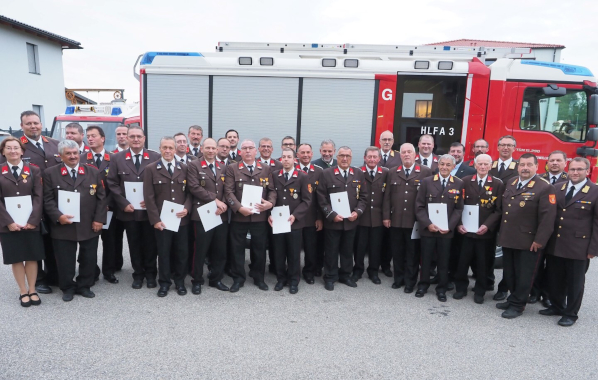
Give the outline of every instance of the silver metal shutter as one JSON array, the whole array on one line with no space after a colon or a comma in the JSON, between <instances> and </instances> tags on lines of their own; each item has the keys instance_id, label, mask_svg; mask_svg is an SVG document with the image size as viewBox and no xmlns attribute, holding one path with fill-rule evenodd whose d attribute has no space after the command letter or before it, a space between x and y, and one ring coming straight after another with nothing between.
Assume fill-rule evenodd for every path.
<instances>
[{"instance_id":1,"label":"silver metal shutter","mask_svg":"<svg viewBox=\"0 0 598 380\"><path fill-rule=\"evenodd\" d=\"M353 153L352 166L363 166L363 152L371 143L373 108L375 85L375 80L332 79L305 78L303 82L303 92L301 138L301 142L310 143L314 151L314 159L319 158L319 147L321 142L326 139L332 139L335 143L337 149L344 145L351 147Z\"/></svg>"},{"instance_id":2,"label":"silver metal shutter","mask_svg":"<svg viewBox=\"0 0 598 380\"><path fill-rule=\"evenodd\" d=\"M244 139L254 140L257 146L261 137L270 137L273 141L274 152L272 156L277 159L281 155L281 139L288 134L296 139L298 94L298 78L254 77L215 76L213 80L213 116L212 123L213 137L218 138L223 137L228 129L239 130L240 138L239 146Z\"/></svg>"},{"instance_id":3,"label":"silver metal shutter","mask_svg":"<svg viewBox=\"0 0 598 380\"><path fill-rule=\"evenodd\" d=\"M177 75L147 74L147 118L146 125L148 129L148 145L150 149L158 150L160 139L165 136L171 136L179 132L187 133L189 126L196 125L202 126L206 138L208 134L209 87L209 77L196 75Z\"/></svg>"}]
</instances>

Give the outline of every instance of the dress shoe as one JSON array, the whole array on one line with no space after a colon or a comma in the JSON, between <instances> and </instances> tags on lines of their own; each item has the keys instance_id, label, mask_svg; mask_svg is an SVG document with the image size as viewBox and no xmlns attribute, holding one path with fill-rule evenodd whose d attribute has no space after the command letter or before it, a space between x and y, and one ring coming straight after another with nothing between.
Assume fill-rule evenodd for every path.
<instances>
[{"instance_id":1,"label":"dress shoe","mask_svg":"<svg viewBox=\"0 0 598 380\"><path fill-rule=\"evenodd\" d=\"M546 309L544 309L539 311L539 314L546 316L561 316L562 314L557 310L554 308L550 307Z\"/></svg>"},{"instance_id":2,"label":"dress shoe","mask_svg":"<svg viewBox=\"0 0 598 380\"><path fill-rule=\"evenodd\" d=\"M291 294L296 294L298 291L298 286L296 285L290 285L289 292Z\"/></svg>"},{"instance_id":3,"label":"dress shoe","mask_svg":"<svg viewBox=\"0 0 598 380\"><path fill-rule=\"evenodd\" d=\"M315 282L314 278L312 277L306 277L305 280L306 283L309 284L314 284Z\"/></svg>"},{"instance_id":4,"label":"dress shoe","mask_svg":"<svg viewBox=\"0 0 598 380\"><path fill-rule=\"evenodd\" d=\"M416 297L421 298L427 293L427 290L422 289L418 289L415 294Z\"/></svg>"},{"instance_id":5,"label":"dress shoe","mask_svg":"<svg viewBox=\"0 0 598 380\"><path fill-rule=\"evenodd\" d=\"M284 287L287 284L285 283L286 282L280 281L276 283L274 290L277 291L281 291Z\"/></svg>"},{"instance_id":6,"label":"dress shoe","mask_svg":"<svg viewBox=\"0 0 598 380\"><path fill-rule=\"evenodd\" d=\"M230 290L228 286L224 285L221 281L219 281L215 283L210 283L209 286L217 289L221 291L228 291Z\"/></svg>"},{"instance_id":7,"label":"dress shoe","mask_svg":"<svg viewBox=\"0 0 598 380\"><path fill-rule=\"evenodd\" d=\"M334 283L332 282L325 282L325 289L329 291L333 291L334 289Z\"/></svg>"},{"instance_id":8,"label":"dress shoe","mask_svg":"<svg viewBox=\"0 0 598 380\"><path fill-rule=\"evenodd\" d=\"M447 286L446 287L447 290L450 291L454 290L455 289L455 285L454 282L448 282Z\"/></svg>"},{"instance_id":9,"label":"dress shoe","mask_svg":"<svg viewBox=\"0 0 598 380\"><path fill-rule=\"evenodd\" d=\"M165 286L161 286L157 293L158 297L166 297L168 293L169 287Z\"/></svg>"},{"instance_id":10,"label":"dress shoe","mask_svg":"<svg viewBox=\"0 0 598 380\"><path fill-rule=\"evenodd\" d=\"M64 293L62 297L62 300L66 302L68 302L72 301L74 297L73 293Z\"/></svg>"},{"instance_id":11,"label":"dress shoe","mask_svg":"<svg viewBox=\"0 0 598 380\"><path fill-rule=\"evenodd\" d=\"M390 269L387 269L383 270L384 275L387 277L393 277L393 274L391 270Z\"/></svg>"},{"instance_id":12,"label":"dress shoe","mask_svg":"<svg viewBox=\"0 0 598 380\"><path fill-rule=\"evenodd\" d=\"M315 277L321 277L322 275L322 271L321 269L317 269L314 274Z\"/></svg>"},{"instance_id":13,"label":"dress shoe","mask_svg":"<svg viewBox=\"0 0 598 380\"><path fill-rule=\"evenodd\" d=\"M254 283L260 290L265 291L269 290L269 288L268 286L265 282L261 281L255 281Z\"/></svg>"},{"instance_id":14,"label":"dress shoe","mask_svg":"<svg viewBox=\"0 0 598 380\"><path fill-rule=\"evenodd\" d=\"M530 304L534 304L538 302L538 297L534 295L530 295L528 298L528 303Z\"/></svg>"},{"instance_id":15,"label":"dress shoe","mask_svg":"<svg viewBox=\"0 0 598 380\"><path fill-rule=\"evenodd\" d=\"M405 293L409 294L413 292L414 288L410 286L405 286L404 290L404 294Z\"/></svg>"},{"instance_id":16,"label":"dress shoe","mask_svg":"<svg viewBox=\"0 0 598 380\"><path fill-rule=\"evenodd\" d=\"M497 301L501 301L506 299L507 297L507 292L498 291L493 297L493 300Z\"/></svg>"},{"instance_id":17,"label":"dress shoe","mask_svg":"<svg viewBox=\"0 0 598 380\"><path fill-rule=\"evenodd\" d=\"M338 281L342 283L343 283L348 286L354 288L358 287L357 286L356 282L351 279L352 278L346 278L348 279L340 280Z\"/></svg>"},{"instance_id":18,"label":"dress shoe","mask_svg":"<svg viewBox=\"0 0 598 380\"><path fill-rule=\"evenodd\" d=\"M397 289L401 288L402 285L399 283L394 282L391 287L393 289Z\"/></svg>"},{"instance_id":19,"label":"dress shoe","mask_svg":"<svg viewBox=\"0 0 598 380\"><path fill-rule=\"evenodd\" d=\"M133 289L140 289L142 288L143 280L141 279L137 279L133 281L132 286Z\"/></svg>"},{"instance_id":20,"label":"dress shoe","mask_svg":"<svg viewBox=\"0 0 598 380\"><path fill-rule=\"evenodd\" d=\"M155 288L157 287L157 283L155 279L148 279L146 285L148 289Z\"/></svg>"},{"instance_id":21,"label":"dress shoe","mask_svg":"<svg viewBox=\"0 0 598 380\"><path fill-rule=\"evenodd\" d=\"M508 319L513 319L518 317L522 315L522 311L518 311L512 308L509 308L501 314L502 317Z\"/></svg>"},{"instance_id":22,"label":"dress shoe","mask_svg":"<svg viewBox=\"0 0 598 380\"><path fill-rule=\"evenodd\" d=\"M460 291L458 291L454 293L453 296L454 299L459 300L465 297L467 293Z\"/></svg>"},{"instance_id":23,"label":"dress shoe","mask_svg":"<svg viewBox=\"0 0 598 380\"><path fill-rule=\"evenodd\" d=\"M86 288L76 289L76 294L78 294L84 297L85 298L93 298L95 297L95 293L94 293L89 289Z\"/></svg>"},{"instance_id":24,"label":"dress shoe","mask_svg":"<svg viewBox=\"0 0 598 380\"><path fill-rule=\"evenodd\" d=\"M444 293L438 293L437 295L437 299L441 302L446 302L447 300L446 294Z\"/></svg>"},{"instance_id":25,"label":"dress shoe","mask_svg":"<svg viewBox=\"0 0 598 380\"><path fill-rule=\"evenodd\" d=\"M31 305L31 299L29 297L29 294L26 293L19 296L20 303L22 307L30 307ZM23 301L23 298L29 298L26 302Z\"/></svg>"},{"instance_id":26,"label":"dress shoe","mask_svg":"<svg viewBox=\"0 0 598 380\"><path fill-rule=\"evenodd\" d=\"M112 274L113 275L108 275L104 276L104 279L110 283L115 284L119 283L119 280Z\"/></svg>"},{"instance_id":27,"label":"dress shoe","mask_svg":"<svg viewBox=\"0 0 598 380\"><path fill-rule=\"evenodd\" d=\"M575 320L569 317L565 316L558 321L559 326L568 327L572 326L575 322Z\"/></svg>"},{"instance_id":28,"label":"dress shoe","mask_svg":"<svg viewBox=\"0 0 598 380\"><path fill-rule=\"evenodd\" d=\"M31 305L35 306L39 306L41 303L41 299L37 293L30 293L29 296L31 301ZM33 299L34 296L38 299L36 300Z\"/></svg>"},{"instance_id":29,"label":"dress shoe","mask_svg":"<svg viewBox=\"0 0 598 380\"><path fill-rule=\"evenodd\" d=\"M381 280L380 279L377 275L374 275L369 277L372 282L373 283L377 285L381 284Z\"/></svg>"},{"instance_id":30,"label":"dress shoe","mask_svg":"<svg viewBox=\"0 0 598 380\"><path fill-rule=\"evenodd\" d=\"M187 290L185 286L184 285L180 285L176 287L177 293L178 295L183 296L187 294Z\"/></svg>"},{"instance_id":31,"label":"dress shoe","mask_svg":"<svg viewBox=\"0 0 598 380\"><path fill-rule=\"evenodd\" d=\"M480 295L474 295L474 302L478 304L483 304L484 302L484 296Z\"/></svg>"},{"instance_id":32,"label":"dress shoe","mask_svg":"<svg viewBox=\"0 0 598 380\"><path fill-rule=\"evenodd\" d=\"M37 293L44 294L48 294L52 293L52 290L48 285L44 284L37 284L35 288Z\"/></svg>"},{"instance_id":33,"label":"dress shoe","mask_svg":"<svg viewBox=\"0 0 598 380\"><path fill-rule=\"evenodd\" d=\"M230 288L230 292L237 292L241 289L240 288L244 286L244 284L236 282L234 282L232 286Z\"/></svg>"},{"instance_id":34,"label":"dress shoe","mask_svg":"<svg viewBox=\"0 0 598 380\"><path fill-rule=\"evenodd\" d=\"M193 283L192 286L192 294L198 295L201 294L201 284L199 283Z\"/></svg>"},{"instance_id":35,"label":"dress shoe","mask_svg":"<svg viewBox=\"0 0 598 380\"><path fill-rule=\"evenodd\" d=\"M362 277L362 275L358 275L354 274L350 277L354 282L358 282Z\"/></svg>"},{"instance_id":36,"label":"dress shoe","mask_svg":"<svg viewBox=\"0 0 598 380\"><path fill-rule=\"evenodd\" d=\"M543 298L541 302L544 307L549 308L553 305L552 304L551 301L547 298Z\"/></svg>"},{"instance_id":37,"label":"dress shoe","mask_svg":"<svg viewBox=\"0 0 598 380\"><path fill-rule=\"evenodd\" d=\"M506 302L498 303L496 304L496 308L503 310L507 310L509 307L509 303L508 301Z\"/></svg>"}]
</instances>

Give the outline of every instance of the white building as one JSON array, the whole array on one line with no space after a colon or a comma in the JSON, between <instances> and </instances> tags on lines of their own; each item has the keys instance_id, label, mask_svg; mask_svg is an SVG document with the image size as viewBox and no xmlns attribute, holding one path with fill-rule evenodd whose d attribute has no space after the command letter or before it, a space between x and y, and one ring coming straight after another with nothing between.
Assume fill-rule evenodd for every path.
<instances>
[{"instance_id":1,"label":"white building","mask_svg":"<svg viewBox=\"0 0 598 380\"><path fill-rule=\"evenodd\" d=\"M82 49L80 43L19 22L0 15L0 76L0 129L6 130L10 127L19 130L20 124L19 116L22 111L32 110L40 114L44 128L51 129L54 116L64 112L65 108L65 90L62 57L62 49Z\"/></svg>"}]
</instances>

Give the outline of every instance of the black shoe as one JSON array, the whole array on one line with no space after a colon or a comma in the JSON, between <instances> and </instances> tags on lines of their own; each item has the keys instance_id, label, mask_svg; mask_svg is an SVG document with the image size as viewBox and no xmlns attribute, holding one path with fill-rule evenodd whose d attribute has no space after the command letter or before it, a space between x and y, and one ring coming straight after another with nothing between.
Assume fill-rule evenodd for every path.
<instances>
[{"instance_id":1,"label":"black shoe","mask_svg":"<svg viewBox=\"0 0 598 380\"><path fill-rule=\"evenodd\" d=\"M409 294L413 292L414 288L410 286L405 286L404 290L404 294L405 293Z\"/></svg>"},{"instance_id":2,"label":"black shoe","mask_svg":"<svg viewBox=\"0 0 598 380\"><path fill-rule=\"evenodd\" d=\"M163 297L167 296L169 288L166 286L161 286L157 293L158 297Z\"/></svg>"},{"instance_id":3,"label":"black shoe","mask_svg":"<svg viewBox=\"0 0 598 380\"><path fill-rule=\"evenodd\" d=\"M453 296L454 299L459 300L465 297L467 294L466 292L458 291L454 293Z\"/></svg>"},{"instance_id":4,"label":"black shoe","mask_svg":"<svg viewBox=\"0 0 598 380\"><path fill-rule=\"evenodd\" d=\"M94 280L94 286L99 280L99 275L95 277Z\"/></svg>"},{"instance_id":5,"label":"black shoe","mask_svg":"<svg viewBox=\"0 0 598 380\"><path fill-rule=\"evenodd\" d=\"M522 311L518 311L512 308L509 308L501 314L502 317L508 319L513 319L518 317L522 315Z\"/></svg>"},{"instance_id":6,"label":"black shoe","mask_svg":"<svg viewBox=\"0 0 598 380\"><path fill-rule=\"evenodd\" d=\"M355 288L357 287L357 284L350 278L346 278L348 279L340 280L338 281L350 287Z\"/></svg>"},{"instance_id":7,"label":"black shoe","mask_svg":"<svg viewBox=\"0 0 598 380\"><path fill-rule=\"evenodd\" d=\"M62 300L66 302L68 302L72 301L74 297L73 293L64 293L62 297Z\"/></svg>"},{"instance_id":8,"label":"black shoe","mask_svg":"<svg viewBox=\"0 0 598 380\"><path fill-rule=\"evenodd\" d=\"M192 286L192 294L197 295L201 294L201 284L199 283L193 283Z\"/></svg>"},{"instance_id":9,"label":"black shoe","mask_svg":"<svg viewBox=\"0 0 598 380\"><path fill-rule=\"evenodd\" d=\"M37 293L31 293L29 294L31 305L36 306L40 305L41 303L41 299ZM33 300L32 296L37 296L38 300Z\"/></svg>"},{"instance_id":10,"label":"black shoe","mask_svg":"<svg viewBox=\"0 0 598 380\"><path fill-rule=\"evenodd\" d=\"M319 269L315 271L314 276L317 277L321 277L322 275L322 271L323 270Z\"/></svg>"},{"instance_id":11,"label":"black shoe","mask_svg":"<svg viewBox=\"0 0 598 380\"><path fill-rule=\"evenodd\" d=\"M268 285L265 282L261 281L257 281L253 283L259 288L259 289L264 291L268 291L269 289Z\"/></svg>"},{"instance_id":12,"label":"black shoe","mask_svg":"<svg viewBox=\"0 0 598 380\"><path fill-rule=\"evenodd\" d=\"M558 322L559 325L564 327L568 327L572 326L575 322L572 318L564 316Z\"/></svg>"},{"instance_id":13,"label":"black shoe","mask_svg":"<svg viewBox=\"0 0 598 380\"><path fill-rule=\"evenodd\" d=\"M550 307L551 308L544 309L539 311L539 314L546 316L560 316L562 315L559 311L554 308Z\"/></svg>"},{"instance_id":14,"label":"black shoe","mask_svg":"<svg viewBox=\"0 0 598 380\"><path fill-rule=\"evenodd\" d=\"M104 279L110 283L115 284L119 283L119 280L112 274L113 275L108 275L104 276Z\"/></svg>"},{"instance_id":15,"label":"black shoe","mask_svg":"<svg viewBox=\"0 0 598 380\"><path fill-rule=\"evenodd\" d=\"M36 292L42 294L51 294L52 292L52 290L48 285L44 284L37 284L35 288Z\"/></svg>"},{"instance_id":16,"label":"black shoe","mask_svg":"<svg viewBox=\"0 0 598 380\"><path fill-rule=\"evenodd\" d=\"M137 279L133 281L132 286L133 289L141 289L143 284L143 280L141 279Z\"/></svg>"},{"instance_id":17,"label":"black shoe","mask_svg":"<svg viewBox=\"0 0 598 380\"><path fill-rule=\"evenodd\" d=\"M552 304L551 301L547 298L543 298L541 302L544 307L549 308L553 305Z\"/></svg>"},{"instance_id":18,"label":"black shoe","mask_svg":"<svg viewBox=\"0 0 598 380\"><path fill-rule=\"evenodd\" d=\"M362 277L362 275L358 275L354 274L349 278L354 282L357 283Z\"/></svg>"},{"instance_id":19,"label":"black shoe","mask_svg":"<svg viewBox=\"0 0 598 380\"><path fill-rule=\"evenodd\" d=\"M332 282L325 282L325 289L329 291L333 291L334 289L334 283Z\"/></svg>"},{"instance_id":20,"label":"black shoe","mask_svg":"<svg viewBox=\"0 0 598 380\"><path fill-rule=\"evenodd\" d=\"M474 295L474 302L478 304L483 304L484 302L484 296L480 295Z\"/></svg>"},{"instance_id":21,"label":"black shoe","mask_svg":"<svg viewBox=\"0 0 598 380\"><path fill-rule=\"evenodd\" d=\"M508 301L506 302L498 303L496 304L496 308L503 310L507 310L509 307L509 303Z\"/></svg>"},{"instance_id":22,"label":"black shoe","mask_svg":"<svg viewBox=\"0 0 598 380\"><path fill-rule=\"evenodd\" d=\"M314 278L312 277L306 277L305 280L306 283L309 284L314 284L315 282Z\"/></svg>"},{"instance_id":23,"label":"black shoe","mask_svg":"<svg viewBox=\"0 0 598 380\"><path fill-rule=\"evenodd\" d=\"M236 282L234 282L232 286L231 286L229 291L235 293L233 292L237 292L241 289L240 288L244 286L244 284Z\"/></svg>"},{"instance_id":24,"label":"black shoe","mask_svg":"<svg viewBox=\"0 0 598 380\"><path fill-rule=\"evenodd\" d=\"M277 291L281 291L284 287L286 284L286 282L282 281L280 281L276 283L274 290Z\"/></svg>"},{"instance_id":25,"label":"black shoe","mask_svg":"<svg viewBox=\"0 0 598 380\"><path fill-rule=\"evenodd\" d=\"M22 299L29 296L30 295L26 293L19 296L20 303L22 307L30 307L31 305L31 299L29 298L29 300L25 302Z\"/></svg>"},{"instance_id":26,"label":"black shoe","mask_svg":"<svg viewBox=\"0 0 598 380\"><path fill-rule=\"evenodd\" d=\"M501 301L506 299L507 297L507 292L498 291L493 297L493 300L497 301Z\"/></svg>"},{"instance_id":27,"label":"black shoe","mask_svg":"<svg viewBox=\"0 0 598 380\"><path fill-rule=\"evenodd\" d=\"M397 289L401 288L402 285L399 283L393 282L392 286L390 287L393 289Z\"/></svg>"},{"instance_id":28,"label":"black shoe","mask_svg":"<svg viewBox=\"0 0 598 380\"><path fill-rule=\"evenodd\" d=\"M219 281L215 283L210 283L209 286L217 289L221 291L228 291L230 290L228 286L224 285L221 281Z\"/></svg>"},{"instance_id":29,"label":"black shoe","mask_svg":"<svg viewBox=\"0 0 598 380\"><path fill-rule=\"evenodd\" d=\"M427 293L427 290L422 289L418 289L415 294L416 297L421 298Z\"/></svg>"},{"instance_id":30,"label":"black shoe","mask_svg":"<svg viewBox=\"0 0 598 380\"><path fill-rule=\"evenodd\" d=\"M538 302L538 297L534 295L530 295L528 298L528 303L530 304L534 304Z\"/></svg>"},{"instance_id":31,"label":"black shoe","mask_svg":"<svg viewBox=\"0 0 598 380\"><path fill-rule=\"evenodd\" d=\"M78 294L86 298L94 298L95 296L95 294L89 289L86 288L76 289L76 294Z\"/></svg>"},{"instance_id":32,"label":"black shoe","mask_svg":"<svg viewBox=\"0 0 598 380\"><path fill-rule=\"evenodd\" d=\"M296 285L290 285L289 292L291 294L296 294L298 291L298 286Z\"/></svg>"},{"instance_id":33,"label":"black shoe","mask_svg":"<svg viewBox=\"0 0 598 380\"><path fill-rule=\"evenodd\" d=\"M157 287L157 283L155 279L148 279L146 285L148 289L155 288Z\"/></svg>"},{"instance_id":34,"label":"black shoe","mask_svg":"<svg viewBox=\"0 0 598 380\"><path fill-rule=\"evenodd\" d=\"M438 293L437 295L437 299L441 302L446 302L447 300L446 294L444 293Z\"/></svg>"},{"instance_id":35,"label":"black shoe","mask_svg":"<svg viewBox=\"0 0 598 380\"><path fill-rule=\"evenodd\" d=\"M178 295L183 296L187 294L187 290L185 286L184 285L180 285L176 287L177 293Z\"/></svg>"},{"instance_id":36,"label":"black shoe","mask_svg":"<svg viewBox=\"0 0 598 380\"><path fill-rule=\"evenodd\" d=\"M455 289L455 285L454 282L449 282L446 287L447 290L450 291L454 290Z\"/></svg>"},{"instance_id":37,"label":"black shoe","mask_svg":"<svg viewBox=\"0 0 598 380\"><path fill-rule=\"evenodd\" d=\"M385 269L384 268L383 273L386 277L393 277L393 274L391 270L389 269Z\"/></svg>"},{"instance_id":38,"label":"black shoe","mask_svg":"<svg viewBox=\"0 0 598 380\"><path fill-rule=\"evenodd\" d=\"M372 282L373 283L377 285L381 284L381 280L380 279L377 275L374 275L369 277Z\"/></svg>"}]
</instances>

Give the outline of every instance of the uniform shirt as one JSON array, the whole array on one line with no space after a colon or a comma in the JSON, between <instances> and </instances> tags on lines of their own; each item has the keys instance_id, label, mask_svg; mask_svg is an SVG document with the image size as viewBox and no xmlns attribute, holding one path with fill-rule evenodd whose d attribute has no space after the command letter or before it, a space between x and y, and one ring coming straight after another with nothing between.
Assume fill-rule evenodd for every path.
<instances>
[{"instance_id":1,"label":"uniform shirt","mask_svg":"<svg viewBox=\"0 0 598 380\"><path fill-rule=\"evenodd\" d=\"M501 171L501 166L504 162L504 168L505 170L509 168L509 166L513 160L512 157L505 161L504 161L499 157L498 159L497 170Z\"/></svg>"},{"instance_id":2,"label":"uniform shirt","mask_svg":"<svg viewBox=\"0 0 598 380\"><path fill-rule=\"evenodd\" d=\"M38 142L39 143L41 147L42 150L45 150L43 140L40 135L40 137L37 141L32 139L27 136L25 136L33 145L37 147Z\"/></svg>"},{"instance_id":3,"label":"uniform shirt","mask_svg":"<svg viewBox=\"0 0 598 380\"><path fill-rule=\"evenodd\" d=\"M567 194L570 190L571 186L575 186L575 189L573 193L573 198L581 190L586 183L587 182L587 178L583 181L575 185L573 185L571 181L568 181L567 187L566 190Z\"/></svg>"},{"instance_id":4,"label":"uniform shirt","mask_svg":"<svg viewBox=\"0 0 598 380\"><path fill-rule=\"evenodd\" d=\"M177 162L181 162L186 164L188 163L188 159L187 154L184 154L182 157L176 154L175 154L174 158Z\"/></svg>"},{"instance_id":5,"label":"uniform shirt","mask_svg":"<svg viewBox=\"0 0 598 380\"><path fill-rule=\"evenodd\" d=\"M65 168L66 167L68 171L68 175L72 178L73 174L72 170L75 170L74 174L76 179L77 177L79 168L79 164L72 168L65 164Z\"/></svg>"},{"instance_id":6,"label":"uniform shirt","mask_svg":"<svg viewBox=\"0 0 598 380\"><path fill-rule=\"evenodd\" d=\"M530 178L524 181L520 180L522 179L520 177L517 183L517 188L521 187L519 185L520 183L522 188L523 187L524 187L531 181L533 177L531 178Z\"/></svg>"},{"instance_id":7,"label":"uniform shirt","mask_svg":"<svg viewBox=\"0 0 598 380\"><path fill-rule=\"evenodd\" d=\"M455 176L460 167L463 163L463 161L459 162L461 163L456 164L454 168L450 173L452 176Z\"/></svg>"},{"instance_id":8,"label":"uniform shirt","mask_svg":"<svg viewBox=\"0 0 598 380\"><path fill-rule=\"evenodd\" d=\"M427 157L424 157L424 156L420 154L419 157L422 164L422 165L426 166L431 169L434 160L434 156L435 155L431 154ZM427 160L427 164L424 164L424 159Z\"/></svg>"},{"instance_id":9,"label":"uniform shirt","mask_svg":"<svg viewBox=\"0 0 598 380\"><path fill-rule=\"evenodd\" d=\"M484 186L487 180L488 175L484 176L486 177L480 177L478 176L476 180L476 181L479 186L480 181L482 181L481 186Z\"/></svg>"},{"instance_id":10,"label":"uniform shirt","mask_svg":"<svg viewBox=\"0 0 598 380\"><path fill-rule=\"evenodd\" d=\"M17 175L20 175L23 167L23 162L24 161L20 160L19 164L15 166L17 166ZM8 165L11 175L13 172L13 165L9 164L11 163L6 162L6 165Z\"/></svg>"},{"instance_id":11,"label":"uniform shirt","mask_svg":"<svg viewBox=\"0 0 598 380\"><path fill-rule=\"evenodd\" d=\"M555 175L550 173L548 173L548 179L551 184L553 184L557 182L561 177L563 173L561 172Z\"/></svg>"},{"instance_id":12,"label":"uniform shirt","mask_svg":"<svg viewBox=\"0 0 598 380\"><path fill-rule=\"evenodd\" d=\"M117 146L116 149L117 152L120 152L128 148L122 148L119 146Z\"/></svg>"},{"instance_id":13,"label":"uniform shirt","mask_svg":"<svg viewBox=\"0 0 598 380\"><path fill-rule=\"evenodd\" d=\"M196 147L189 145L189 153L195 156L199 156L200 152L201 154L200 146ZM197 152L194 150L197 149Z\"/></svg>"},{"instance_id":14,"label":"uniform shirt","mask_svg":"<svg viewBox=\"0 0 598 380\"><path fill-rule=\"evenodd\" d=\"M105 149L102 149L102 151L95 153L97 152L91 151L93 158L94 163L98 158L97 154L100 154L99 158L100 160L100 164L104 159L105 153L106 153ZM98 168L99 170L99 167Z\"/></svg>"}]
</instances>

